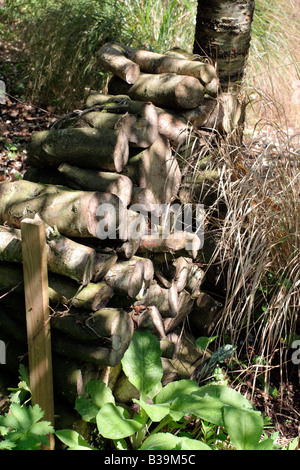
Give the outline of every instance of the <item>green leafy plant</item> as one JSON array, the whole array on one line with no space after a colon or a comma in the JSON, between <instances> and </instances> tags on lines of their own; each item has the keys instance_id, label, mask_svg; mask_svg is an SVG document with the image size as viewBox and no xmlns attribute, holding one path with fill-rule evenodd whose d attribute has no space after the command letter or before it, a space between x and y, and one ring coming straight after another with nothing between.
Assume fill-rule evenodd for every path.
<instances>
[{"instance_id":1,"label":"green leafy plant","mask_svg":"<svg viewBox=\"0 0 300 470\"><path fill-rule=\"evenodd\" d=\"M42 445L49 445L47 435L55 431L49 422L42 420L44 412L37 404L32 407L27 405L31 398L31 393L29 383L29 377L28 372L25 366L21 365L19 369L19 382L17 387L8 389L12 393L8 396L11 402L9 412L0 417L0 450L39 450Z\"/></svg>"},{"instance_id":2,"label":"green leafy plant","mask_svg":"<svg viewBox=\"0 0 300 470\"><path fill-rule=\"evenodd\" d=\"M245 450L274 447L274 439L268 438L261 442L264 425L263 415L242 395L226 385L210 384L200 387L196 381L184 379L170 383L163 387L161 382L163 373L159 340L148 331L135 331L131 343L122 360L123 369L131 384L135 386L139 392L139 398L132 401L138 406L139 412L134 411L116 403L111 389L100 381L91 381L87 386L87 396L77 398L75 408L85 421L95 423L100 434L104 438L112 441L117 449L166 450L178 449L183 450L208 450L214 448L213 432L210 433L208 442L207 433L199 433L196 440L193 435L180 431L192 419L211 424L217 428L222 428L222 440L229 436L230 445L239 450ZM56 432L57 437L63 441L70 449L89 448L81 436L73 431L62 430Z\"/></svg>"},{"instance_id":3,"label":"green leafy plant","mask_svg":"<svg viewBox=\"0 0 300 470\"><path fill-rule=\"evenodd\" d=\"M49 445L47 435L54 432L54 430L50 423L42 420L44 413L38 405L26 407L16 403L12 403L9 412L2 416L0 416L0 434L5 438L0 443L0 449L11 450L37 450L41 448L41 445Z\"/></svg>"}]
</instances>

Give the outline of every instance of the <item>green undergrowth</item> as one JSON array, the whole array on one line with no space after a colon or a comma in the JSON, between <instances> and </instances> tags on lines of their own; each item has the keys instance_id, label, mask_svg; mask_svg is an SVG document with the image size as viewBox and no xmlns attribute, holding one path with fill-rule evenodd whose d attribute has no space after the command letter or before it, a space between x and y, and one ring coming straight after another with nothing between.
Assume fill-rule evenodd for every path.
<instances>
[{"instance_id":1,"label":"green undergrowth","mask_svg":"<svg viewBox=\"0 0 300 470\"><path fill-rule=\"evenodd\" d=\"M111 448L118 450L143 450L147 451L162 450L282 450L275 442L277 434L266 435L264 429L267 422L259 411L241 394L228 386L215 383L199 386L196 381L184 379L162 385L163 371L159 339L147 330L134 332L132 341L121 362L125 374L138 392L138 398L132 400L133 407L116 402L111 389L103 381L93 380L87 384L86 395L76 398L75 408L84 421L94 425L101 440L101 446L97 447L89 442L75 430L70 429L56 430L56 436L68 450L103 450ZM0 449L34 450L47 443L46 435L55 432L49 423L41 420L43 413L37 405L33 407L25 402L20 393L28 392L28 380L21 376L21 381L11 396L10 412L0 417ZM298 440L296 439L283 449L292 450L296 448Z\"/></svg>"}]
</instances>

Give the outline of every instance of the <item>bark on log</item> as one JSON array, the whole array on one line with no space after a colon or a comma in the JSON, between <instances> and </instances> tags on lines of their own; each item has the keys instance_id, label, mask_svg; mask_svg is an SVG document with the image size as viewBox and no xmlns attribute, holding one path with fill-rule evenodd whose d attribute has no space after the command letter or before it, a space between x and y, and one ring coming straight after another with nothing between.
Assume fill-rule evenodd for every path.
<instances>
[{"instance_id":1,"label":"bark on log","mask_svg":"<svg viewBox=\"0 0 300 470\"><path fill-rule=\"evenodd\" d=\"M30 167L24 172L23 179L27 181L43 184L48 184L66 186L67 184L66 180L62 174L55 168L46 168Z\"/></svg>"},{"instance_id":2,"label":"bark on log","mask_svg":"<svg viewBox=\"0 0 300 470\"><path fill-rule=\"evenodd\" d=\"M49 271L68 277L75 280L80 284L87 285L91 280L95 262L95 251L94 249L75 242L50 229L47 230L47 241L48 267Z\"/></svg>"},{"instance_id":3,"label":"bark on log","mask_svg":"<svg viewBox=\"0 0 300 470\"><path fill-rule=\"evenodd\" d=\"M177 291L180 292L184 290L187 284L189 275L193 262L192 258L180 257L173 263L176 267L175 274L175 282L177 287Z\"/></svg>"},{"instance_id":4,"label":"bark on log","mask_svg":"<svg viewBox=\"0 0 300 470\"><path fill-rule=\"evenodd\" d=\"M202 127L219 130L224 116L224 110L223 103L221 98L216 99L210 98L205 98L201 105L191 110L184 111L182 114L184 118L191 122L194 127Z\"/></svg>"},{"instance_id":5,"label":"bark on log","mask_svg":"<svg viewBox=\"0 0 300 470\"><path fill-rule=\"evenodd\" d=\"M141 72L152 74L174 73L178 75L196 77L204 87L205 92L213 96L216 96L219 86L219 81L215 67L208 63L201 62L198 60L192 60L170 56L170 55L156 53L154 52L136 49L138 50L132 50L127 54L130 59L139 65Z\"/></svg>"},{"instance_id":6,"label":"bark on log","mask_svg":"<svg viewBox=\"0 0 300 470\"><path fill-rule=\"evenodd\" d=\"M199 296L201 292L201 286L203 282L205 277L205 273L201 267L196 264L194 264L191 258L180 257L173 263L176 267L175 276L175 280L177 287L179 293L184 289L188 291L193 299Z\"/></svg>"},{"instance_id":7,"label":"bark on log","mask_svg":"<svg viewBox=\"0 0 300 470\"><path fill-rule=\"evenodd\" d=\"M164 325L166 333L167 334L174 330L178 325L184 321L186 317L190 314L193 308L194 300L187 291L183 290L178 296L178 311L177 315L173 318L168 318L164 320Z\"/></svg>"},{"instance_id":8,"label":"bark on log","mask_svg":"<svg viewBox=\"0 0 300 470\"><path fill-rule=\"evenodd\" d=\"M109 94L127 94L131 99L146 102L151 101L154 105L165 108L176 109L182 110L195 108L203 102L204 96L204 90L199 80L193 77L178 75L170 73L162 74L142 74L134 85L129 85L117 77L112 77L108 84L108 90Z\"/></svg>"},{"instance_id":9,"label":"bark on log","mask_svg":"<svg viewBox=\"0 0 300 470\"><path fill-rule=\"evenodd\" d=\"M124 46L119 44L105 43L97 53L96 56L101 66L124 80L128 83L132 84L136 82L140 75L140 69L138 65L126 57L124 53Z\"/></svg>"},{"instance_id":10,"label":"bark on log","mask_svg":"<svg viewBox=\"0 0 300 470\"><path fill-rule=\"evenodd\" d=\"M192 130L192 127L184 116L166 109L157 108L158 116L158 125L159 133L164 136L170 141L172 145L176 146L176 145L190 134Z\"/></svg>"},{"instance_id":11,"label":"bark on log","mask_svg":"<svg viewBox=\"0 0 300 470\"><path fill-rule=\"evenodd\" d=\"M250 45L251 31L251 25L253 17L255 0L238 0L233 3L222 0L215 1L211 3L204 0L198 0L197 7L196 27L194 41L194 53L207 56L217 63L218 73L223 90L233 88L239 91L246 65Z\"/></svg>"},{"instance_id":12,"label":"bark on log","mask_svg":"<svg viewBox=\"0 0 300 470\"><path fill-rule=\"evenodd\" d=\"M85 286L80 286L74 281L63 276L55 275L50 273L48 277L49 287L49 299L52 306L64 305L68 308L74 307L91 311L95 311L104 308L113 294L113 290L104 282L90 283ZM0 263L0 291L3 303L8 297L18 294L24 295L23 274L22 268L19 264L7 263Z\"/></svg>"},{"instance_id":13,"label":"bark on log","mask_svg":"<svg viewBox=\"0 0 300 470\"><path fill-rule=\"evenodd\" d=\"M113 295L113 290L104 282L90 283L83 287L79 287L76 283L72 283L68 280L64 278L56 276L56 277L49 275L49 297L52 305L59 305L63 304L67 306L72 307L95 311L105 307L108 302Z\"/></svg>"},{"instance_id":14,"label":"bark on log","mask_svg":"<svg viewBox=\"0 0 300 470\"><path fill-rule=\"evenodd\" d=\"M101 370L96 365L71 360L53 352L52 357L54 387L55 393L74 406L74 402L78 396L83 396L86 392L86 384L92 380L99 380ZM17 377L18 371L20 364L28 366L26 360L27 352L26 335L24 342L20 342L9 336L5 335L1 331L1 339L5 341L6 346L7 358L6 364L1 366L6 371Z\"/></svg>"},{"instance_id":15,"label":"bark on log","mask_svg":"<svg viewBox=\"0 0 300 470\"><path fill-rule=\"evenodd\" d=\"M174 309L174 301L173 297L174 291L160 287L156 282L148 288L145 294L141 296L141 298L136 301L134 305L137 306L142 305L149 306L156 306L161 316L164 318L172 316L174 317L177 313Z\"/></svg>"},{"instance_id":16,"label":"bark on log","mask_svg":"<svg viewBox=\"0 0 300 470\"><path fill-rule=\"evenodd\" d=\"M93 282L97 282L103 279L105 275L117 261L118 260L118 256L114 254L103 253L99 253L97 252L95 256L92 275L91 279Z\"/></svg>"},{"instance_id":17,"label":"bark on log","mask_svg":"<svg viewBox=\"0 0 300 470\"><path fill-rule=\"evenodd\" d=\"M144 155L147 150L148 149L140 151L134 155L130 156L130 157L127 164L123 170L122 173L123 174L130 178L133 183L134 186L139 186L140 182L139 178L140 166L142 161L144 157Z\"/></svg>"},{"instance_id":18,"label":"bark on log","mask_svg":"<svg viewBox=\"0 0 300 470\"><path fill-rule=\"evenodd\" d=\"M145 102L133 100L126 94L122 95L118 94L103 94L92 90L86 100L86 108L92 108L103 107L102 111L106 113L112 113L123 114L127 113L131 115L135 115L138 117L144 117L151 122L153 118L155 121L155 111L156 109L152 102Z\"/></svg>"},{"instance_id":19,"label":"bark on log","mask_svg":"<svg viewBox=\"0 0 300 470\"><path fill-rule=\"evenodd\" d=\"M34 217L37 213L43 221L52 227L56 227L61 234L72 237L99 237L99 219L102 214L97 214L97 210L104 204L110 204L114 209L114 214L108 214L105 218L106 223L118 227L119 223L119 214L120 202L118 197L112 194L107 193L78 191L72 190L66 187L59 186L45 185L22 180L12 182L2 182L0 185L0 223L19 228L21 220L26 217Z\"/></svg>"},{"instance_id":20,"label":"bark on log","mask_svg":"<svg viewBox=\"0 0 300 470\"><path fill-rule=\"evenodd\" d=\"M158 204L168 204L177 196L181 181L181 172L177 161L172 154L172 151L169 142L165 136L159 136L150 148L145 151L139 164L139 187L149 189L152 193Z\"/></svg>"},{"instance_id":21,"label":"bark on log","mask_svg":"<svg viewBox=\"0 0 300 470\"><path fill-rule=\"evenodd\" d=\"M90 363L85 363L81 361L76 361L65 357L59 354L55 353L53 355L53 369L54 389L57 395L64 399L73 406L77 397L84 396L86 393L86 385L92 380L100 380L101 368Z\"/></svg>"},{"instance_id":22,"label":"bark on log","mask_svg":"<svg viewBox=\"0 0 300 470\"><path fill-rule=\"evenodd\" d=\"M56 129L77 128L84 128L89 127L101 130L104 128L118 130L122 130L127 136L129 144L134 145L138 147L145 148L149 147L157 137L158 131L157 113L155 107L150 103L144 107L144 112L143 116L139 116L127 113L123 115L112 113L108 113L96 111L82 111L77 115L70 117L66 117L66 119L62 119L59 125Z\"/></svg>"},{"instance_id":23,"label":"bark on log","mask_svg":"<svg viewBox=\"0 0 300 470\"><path fill-rule=\"evenodd\" d=\"M160 235L158 236L154 234L150 235L144 235L140 242L137 253L147 253L151 252L155 253L168 252L180 252L185 251L192 254L193 258L196 258L198 251L200 247L200 241L197 235L184 231L177 231L164 236Z\"/></svg>"},{"instance_id":24,"label":"bark on log","mask_svg":"<svg viewBox=\"0 0 300 470\"><path fill-rule=\"evenodd\" d=\"M188 281L187 279L186 289L190 294L192 298L198 298L201 293L201 288L202 284L204 281L205 277L205 273L201 267L195 264L193 265L192 265L191 269L188 275Z\"/></svg>"},{"instance_id":25,"label":"bark on log","mask_svg":"<svg viewBox=\"0 0 300 470\"><path fill-rule=\"evenodd\" d=\"M84 169L69 165L67 163L63 163L58 167L58 171L62 174L70 187L79 190L92 191L107 192L116 195L121 200L126 208L130 203L132 195L132 188L133 186L131 181L127 176L116 173L106 172L100 172L93 170Z\"/></svg>"},{"instance_id":26,"label":"bark on log","mask_svg":"<svg viewBox=\"0 0 300 470\"><path fill-rule=\"evenodd\" d=\"M53 338L53 349L60 354L69 358L76 360L94 364L101 367L108 366L115 366L120 362L128 346L124 347L119 337L118 342L111 348L101 346L77 342L69 339L67 340L59 334L55 334Z\"/></svg>"},{"instance_id":27,"label":"bark on log","mask_svg":"<svg viewBox=\"0 0 300 470\"><path fill-rule=\"evenodd\" d=\"M79 342L88 343L100 343L102 338L107 339L115 345L121 341L128 344L131 338L133 327L132 321L129 314L125 311L119 308L109 308L107 307L91 313L87 313L79 310L73 310L73 313L60 316L52 316L51 321L51 326L55 329Z\"/></svg>"},{"instance_id":28,"label":"bark on log","mask_svg":"<svg viewBox=\"0 0 300 470\"><path fill-rule=\"evenodd\" d=\"M166 336L162 319L158 309L154 306L150 306L140 312L131 314L131 317L136 324L138 329L143 328L149 329L152 333L160 338L165 338Z\"/></svg>"},{"instance_id":29,"label":"bark on log","mask_svg":"<svg viewBox=\"0 0 300 470\"><path fill-rule=\"evenodd\" d=\"M130 297L135 298L141 290L145 281L147 281L153 278L154 272L153 266L151 260L133 256L131 259L124 261L119 261L108 271L104 277L104 280L112 289L125 294Z\"/></svg>"},{"instance_id":30,"label":"bark on log","mask_svg":"<svg viewBox=\"0 0 300 470\"><path fill-rule=\"evenodd\" d=\"M78 129L70 128L68 129L62 129L41 131L33 133L28 147L27 164L36 167L57 167L62 163L67 163L77 166L87 168L92 168L121 172L128 160L129 152L128 138L123 130L80 128Z\"/></svg>"}]
</instances>

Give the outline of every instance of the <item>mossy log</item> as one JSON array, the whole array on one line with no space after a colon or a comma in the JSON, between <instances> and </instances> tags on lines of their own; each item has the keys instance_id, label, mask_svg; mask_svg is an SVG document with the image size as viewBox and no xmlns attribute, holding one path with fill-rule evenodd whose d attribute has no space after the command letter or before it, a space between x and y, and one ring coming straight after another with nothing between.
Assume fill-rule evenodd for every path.
<instances>
[{"instance_id":1,"label":"mossy log","mask_svg":"<svg viewBox=\"0 0 300 470\"><path fill-rule=\"evenodd\" d=\"M191 110L187 110L182 113L183 118L187 120L196 128L202 127L210 129L214 129L220 131L222 130L222 123L224 116L224 107L222 98L205 98L201 105Z\"/></svg>"},{"instance_id":2,"label":"mossy log","mask_svg":"<svg viewBox=\"0 0 300 470\"><path fill-rule=\"evenodd\" d=\"M104 172L80 168L63 163L58 167L58 171L62 174L70 187L77 190L94 191L105 192L113 194L117 196L121 200L125 207L129 205L131 200L133 186L131 180L126 176L118 173Z\"/></svg>"},{"instance_id":3,"label":"mossy log","mask_svg":"<svg viewBox=\"0 0 300 470\"><path fill-rule=\"evenodd\" d=\"M117 95L122 94L128 95L131 99L146 102L150 101L156 106L167 108L180 110L196 108L204 101L204 89L199 80L190 76L177 75L173 73L153 74L145 74L143 73L137 81L132 85L128 85L127 83L115 76L111 78L108 84L108 93Z\"/></svg>"},{"instance_id":4,"label":"mossy log","mask_svg":"<svg viewBox=\"0 0 300 470\"><path fill-rule=\"evenodd\" d=\"M56 185L67 186L67 182L63 174L62 174L55 168L47 168L33 167L29 167L25 172L23 176L23 180L37 183L46 184Z\"/></svg>"},{"instance_id":5,"label":"mossy log","mask_svg":"<svg viewBox=\"0 0 300 470\"><path fill-rule=\"evenodd\" d=\"M133 322L128 313L120 309L110 308L105 308L93 313L76 313L59 316L51 315L51 342L53 351L65 356L76 360L95 364L99 366L114 366L119 363L130 343L133 332ZM1 330L11 337L22 343L26 343L26 331L25 314L19 311L11 315L9 309L1 315L0 322Z\"/></svg>"},{"instance_id":6,"label":"mossy log","mask_svg":"<svg viewBox=\"0 0 300 470\"><path fill-rule=\"evenodd\" d=\"M116 130L104 128L100 129L88 128L78 128L56 129L34 132L28 145L27 164L36 167L57 167L62 163L67 163L80 167L119 172L123 169L127 162L129 154L129 145L127 135L122 129Z\"/></svg>"},{"instance_id":7,"label":"mossy log","mask_svg":"<svg viewBox=\"0 0 300 470\"><path fill-rule=\"evenodd\" d=\"M104 282L93 283L91 282L84 286L81 286L76 282L64 276L55 275L50 272L48 276L49 292L49 296L50 304L54 307L65 304L65 308L69 308L74 307L94 311L98 310L106 306L113 294L113 290ZM8 295L13 297L16 294L24 295L23 274L22 266L11 263L0 263L0 292L3 296L2 301L4 301Z\"/></svg>"},{"instance_id":8,"label":"mossy log","mask_svg":"<svg viewBox=\"0 0 300 470\"><path fill-rule=\"evenodd\" d=\"M57 232L48 227L46 231L47 251L47 264L49 271L55 273L69 277L75 280L80 284L86 284L91 281L95 267L96 252L93 248L80 244L61 235ZM1 261L22 263L22 249L21 230L5 226L0 226L0 259Z\"/></svg>"},{"instance_id":9,"label":"mossy log","mask_svg":"<svg viewBox=\"0 0 300 470\"><path fill-rule=\"evenodd\" d=\"M156 108L151 102L145 102L133 100L126 94L110 94L100 93L96 91L90 91L90 92L86 100L85 107L86 110L92 109L96 109L101 108L103 113L112 113L123 114L127 113L131 115L135 115L138 117L144 117L150 121L156 117L154 116Z\"/></svg>"},{"instance_id":10,"label":"mossy log","mask_svg":"<svg viewBox=\"0 0 300 470\"><path fill-rule=\"evenodd\" d=\"M126 46L115 43L106 43L100 50L97 55L101 58L108 50L108 58L102 62L103 67L111 71L117 76L130 83L124 73L124 67L130 67L131 63L137 63L140 71L152 74L174 73L183 76L189 76L197 78L205 88L205 92L215 96L218 92L219 82L216 70L214 66L208 63L188 59L181 56L162 54ZM138 72L136 71L134 79L131 83L135 83L137 80Z\"/></svg>"},{"instance_id":11,"label":"mossy log","mask_svg":"<svg viewBox=\"0 0 300 470\"><path fill-rule=\"evenodd\" d=\"M101 111L91 111L85 110L70 116L67 114L65 118L61 118L59 124L55 127L56 129L71 128L84 128L89 127L102 130L101 129L105 128L109 129L122 130L126 135L128 139L129 145L144 148L149 147L157 137L158 133L158 125L157 112L153 104L149 103L145 108L144 116L139 116L131 114L122 115L114 113L108 113Z\"/></svg>"},{"instance_id":12,"label":"mossy log","mask_svg":"<svg viewBox=\"0 0 300 470\"><path fill-rule=\"evenodd\" d=\"M20 229L21 220L27 217L32 219L37 213L44 222L52 227L56 227L60 234L72 237L95 237L99 236L99 213L97 216L97 210L104 204L109 204L116 210L111 216L113 224L118 226L118 219L120 204L119 198L113 194L88 191L76 191L66 187L60 186L45 185L22 180L13 182L7 181L0 183L0 223L15 227ZM109 223L108 216L104 219Z\"/></svg>"},{"instance_id":13,"label":"mossy log","mask_svg":"<svg viewBox=\"0 0 300 470\"><path fill-rule=\"evenodd\" d=\"M55 394L74 406L75 401L78 396L83 396L86 392L86 385L92 380L99 380L102 368L91 363L85 363L81 361L75 361L53 352L52 355L53 382ZM26 335L23 343L1 331L1 339L6 343L6 364L1 366L4 372L10 373L12 377L15 377L17 381L19 367L21 364L28 368L27 358L28 352L26 341Z\"/></svg>"},{"instance_id":14,"label":"mossy log","mask_svg":"<svg viewBox=\"0 0 300 470\"><path fill-rule=\"evenodd\" d=\"M164 327L167 334L174 330L177 326L181 324L191 312L193 308L194 303L194 299L191 297L190 293L184 290L178 294L177 307L177 313L175 317L171 318L166 318L164 321Z\"/></svg>"}]
</instances>

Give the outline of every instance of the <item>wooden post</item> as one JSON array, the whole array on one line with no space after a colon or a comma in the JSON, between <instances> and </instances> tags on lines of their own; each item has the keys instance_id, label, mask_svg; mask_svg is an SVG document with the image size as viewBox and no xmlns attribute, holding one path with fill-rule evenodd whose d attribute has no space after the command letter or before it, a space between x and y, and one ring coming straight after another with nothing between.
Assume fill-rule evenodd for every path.
<instances>
[{"instance_id":1,"label":"wooden post","mask_svg":"<svg viewBox=\"0 0 300 470\"><path fill-rule=\"evenodd\" d=\"M54 427L54 404L53 389L52 366L51 344L49 312L48 278L45 225L43 221L35 218L36 219L24 219L21 224L23 267L26 313L27 335L29 358L29 364L30 386L32 393L32 401L33 405L38 404L44 412L44 420L49 421ZM54 434L48 435L50 446L43 449L54 450Z\"/></svg>"}]
</instances>

